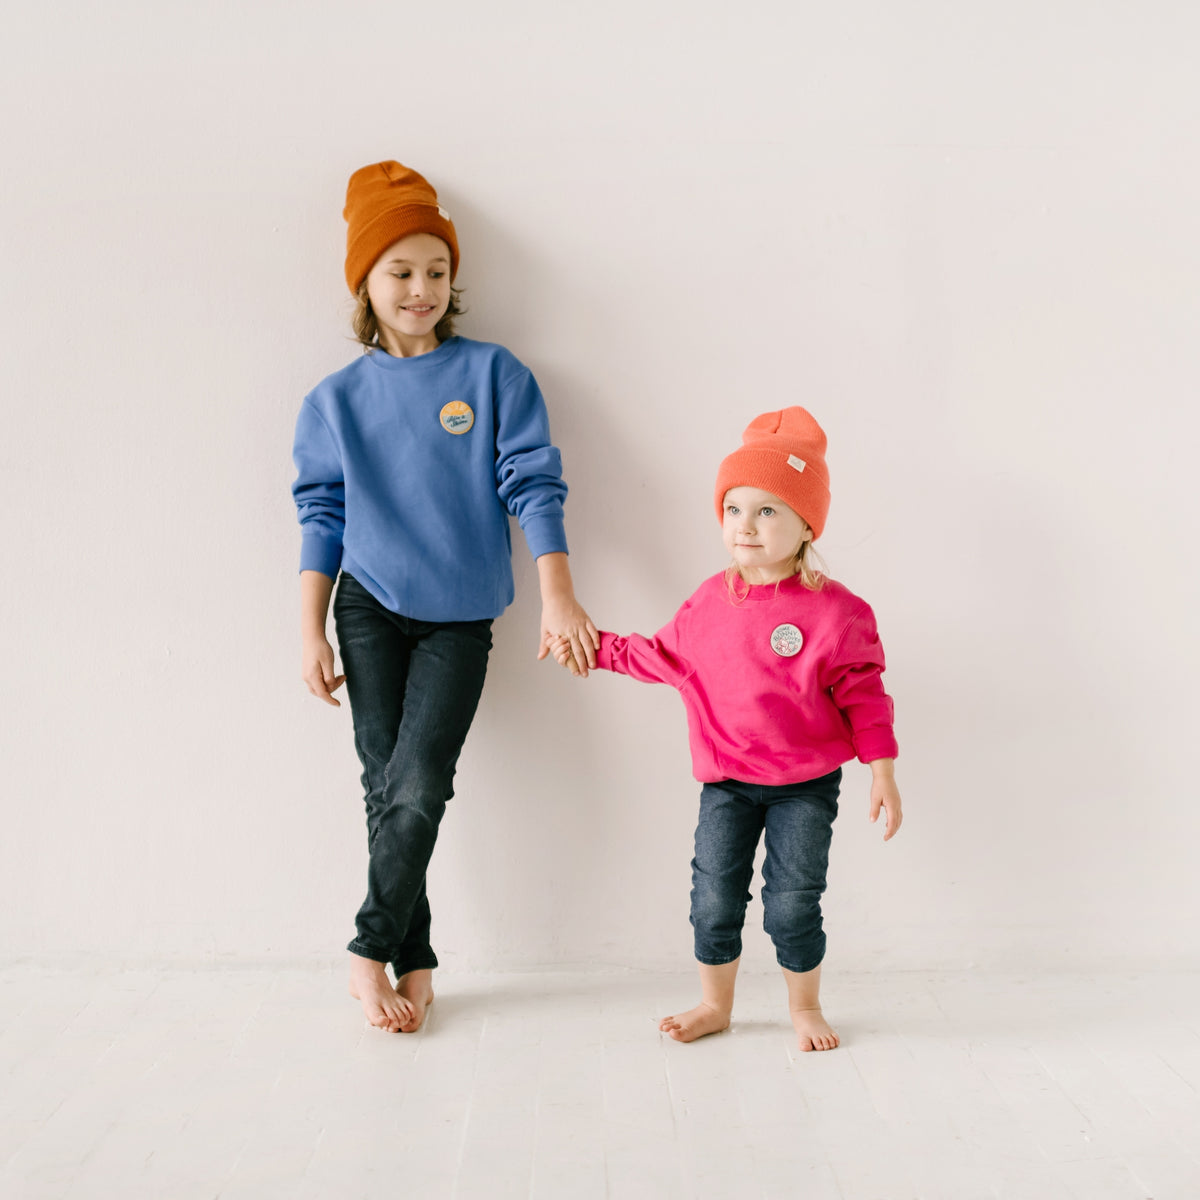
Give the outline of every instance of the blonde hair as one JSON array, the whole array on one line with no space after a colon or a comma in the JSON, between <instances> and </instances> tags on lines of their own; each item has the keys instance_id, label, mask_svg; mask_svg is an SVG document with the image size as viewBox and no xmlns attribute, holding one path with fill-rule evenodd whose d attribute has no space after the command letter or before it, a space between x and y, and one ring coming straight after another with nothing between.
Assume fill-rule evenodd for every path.
<instances>
[{"instance_id":1,"label":"blonde hair","mask_svg":"<svg viewBox=\"0 0 1200 1200\"><path fill-rule=\"evenodd\" d=\"M802 586L811 591L818 591L822 589L828 577L826 566L819 552L815 550L812 539L808 538L802 542L795 556L792 575L799 575ZM725 569L725 584L732 602L739 603L747 597L749 587L736 563L732 563ZM744 586L746 590L741 590L740 585Z\"/></svg>"},{"instance_id":2,"label":"blonde hair","mask_svg":"<svg viewBox=\"0 0 1200 1200\"><path fill-rule=\"evenodd\" d=\"M379 326L368 297L367 282L365 278L356 292L356 307L351 321L355 339L369 352L379 347ZM461 290L451 287L451 295L447 310L433 330L440 343L455 336L454 320L466 311L460 304Z\"/></svg>"}]
</instances>

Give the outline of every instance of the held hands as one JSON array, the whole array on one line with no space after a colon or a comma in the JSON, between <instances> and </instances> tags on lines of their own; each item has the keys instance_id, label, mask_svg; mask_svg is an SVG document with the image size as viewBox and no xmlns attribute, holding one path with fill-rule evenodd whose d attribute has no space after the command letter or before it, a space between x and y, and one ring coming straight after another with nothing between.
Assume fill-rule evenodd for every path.
<instances>
[{"instance_id":1,"label":"held hands","mask_svg":"<svg viewBox=\"0 0 1200 1200\"><path fill-rule=\"evenodd\" d=\"M571 640L564 636L551 639L548 647L548 651L560 665L570 670L572 675L577 676L587 673L581 671L577 664L573 653Z\"/></svg>"},{"instance_id":2,"label":"held hands","mask_svg":"<svg viewBox=\"0 0 1200 1200\"><path fill-rule=\"evenodd\" d=\"M898 831L902 822L901 798L894 779L894 759L888 758L875 760L870 763L873 778L871 787L869 819L872 823L876 822L882 809L885 814L885 828L884 841L890 840Z\"/></svg>"},{"instance_id":3,"label":"held hands","mask_svg":"<svg viewBox=\"0 0 1200 1200\"><path fill-rule=\"evenodd\" d=\"M537 557L542 604L541 626L537 659L541 660L551 653L556 642L565 639L569 645L574 664L571 673L585 676L596 666L596 653L600 644L599 632L587 613L575 598L566 552L550 552Z\"/></svg>"},{"instance_id":4,"label":"held hands","mask_svg":"<svg viewBox=\"0 0 1200 1200\"><path fill-rule=\"evenodd\" d=\"M584 609L572 598L558 603L547 602L543 604L540 645L538 661L551 654L561 665L568 666L572 674L586 677L590 669L595 669L596 653L600 644L599 632Z\"/></svg>"},{"instance_id":5,"label":"held hands","mask_svg":"<svg viewBox=\"0 0 1200 1200\"><path fill-rule=\"evenodd\" d=\"M332 706L340 707L340 701L332 696L332 692L338 689L345 681L345 675L334 675L334 652L325 636L312 635L304 639L302 655L302 678L313 696Z\"/></svg>"}]
</instances>

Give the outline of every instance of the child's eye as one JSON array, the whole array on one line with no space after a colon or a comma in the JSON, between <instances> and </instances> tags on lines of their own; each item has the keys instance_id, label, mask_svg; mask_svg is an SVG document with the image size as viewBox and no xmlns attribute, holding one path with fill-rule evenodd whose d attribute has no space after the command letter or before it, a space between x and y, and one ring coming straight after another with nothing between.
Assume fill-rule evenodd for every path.
<instances>
[{"instance_id":1,"label":"child's eye","mask_svg":"<svg viewBox=\"0 0 1200 1200\"><path fill-rule=\"evenodd\" d=\"M398 271L393 273L394 277L402 279L408 278L410 276L410 272L406 271Z\"/></svg>"},{"instance_id":2,"label":"child's eye","mask_svg":"<svg viewBox=\"0 0 1200 1200\"><path fill-rule=\"evenodd\" d=\"M764 506L760 511L761 515L769 517L775 515L775 510L769 506Z\"/></svg>"},{"instance_id":3,"label":"child's eye","mask_svg":"<svg viewBox=\"0 0 1200 1200\"><path fill-rule=\"evenodd\" d=\"M726 510L729 515L739 515L740 511L737 506L729 505Z\"/></svg>"}]
</instances>

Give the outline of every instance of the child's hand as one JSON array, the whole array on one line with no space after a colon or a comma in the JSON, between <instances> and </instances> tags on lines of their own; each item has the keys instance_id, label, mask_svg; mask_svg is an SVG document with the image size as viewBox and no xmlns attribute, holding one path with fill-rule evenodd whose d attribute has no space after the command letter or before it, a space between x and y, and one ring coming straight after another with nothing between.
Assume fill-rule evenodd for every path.
<instances>
[{"instance_id":1,"label":"child's hand","mask_svg":"<svg viewBox=\"0 0 1200 1200\"><path fill-rule=\"evenodd\" d=\"M890 840L899 829L902 822L901 798L894 779L894 759L876 759L870 763L873 775L870 797L870 811L869 816L872 823L876 822L882 809L885 813L885 830L884 841Z\"/></svg>"},{"instance_id":2,"label":"child's hand","mask_svg":"<svg viewBox=\"0 0 1200 1200\"><path fill-rule=\"evenodd\" d=\"M576 663L570 639L565 636L560 636L549 641L548 646L549 652L560 665L569 669L572 675L577 676L581 675L581 671Z\"/></svg>"},{"instance_id":3,"label":"child's hand","mask_svg":"<svg viewBox=\"0 0 1200 1200\"><path fill-rule=\"evenodd\" d=\"M600 634L587 613L575 598L566 552L549 552L536 558L542 599L542 613L537 657L539 661L548 656L557 640L565 638L570 642L574 661L573 673L585 676L596 666L596 653L600 646Z\"/></svg>"},{"instance_id":4,"label":"child's hand","mask_svg":"<svg viewBox=\"0 0 1200 1200\"><path fill-rule=\"evenodd\" d=\"M332 692L338 689L345 681L345 675L334 675L334 655L332 647L326 638L313 636L304 638L302 654L302 677L312 695L332 706L340 706L340 701L332 696Z\"/></svg>"},{"instance_id":5,"label":"child's hand","mask_svg":"<svg viewBox=\"0 0 1200 1200\"><path fill-rule=\"evenodd\" d=\"M585 610L572 598L556 602L547 602L543 605L541 649L539 659L551 652L558 659L557 644L565 639L572 655L573 661L572 674L586 676L596 663L596 653L600 644L599 633Z\"/></svg>"}]
</instances>

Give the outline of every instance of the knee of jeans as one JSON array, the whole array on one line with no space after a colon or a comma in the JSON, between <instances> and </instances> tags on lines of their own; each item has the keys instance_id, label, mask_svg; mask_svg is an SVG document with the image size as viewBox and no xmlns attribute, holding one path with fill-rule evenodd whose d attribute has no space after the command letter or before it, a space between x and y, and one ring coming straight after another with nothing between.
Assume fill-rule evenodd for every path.
<instances>
[{"instance_id":1,"label":"knee of jeans","mask_svg":"<svg viewBox=\"0 0 1200 1200\"><path fill-rule=\"evenodd\" d=\"M413 814L440 820L446 804L452 795L452 772L448 772L432 763L417 760L408 762L402 768L390 773L385 791L385 804L390 809L403 809Z\"/></svg>"},{"instance_id":2,"label":"knee of jeans","mask_svg":"<svg viewBox=\"0 0 1200 1200\"><path fill-rule=\"evenodd\" d=\"M741 930L749 895L739 890L699 885L693 887L691 899L691 923L697 928L716 932Z\"/></svg>"},{"instance_id":3,"label":"knee of jeans","mask_svg":"<svg viewBox=\"0 0 1200 1200\"><path fill-rule=\"evenodd\" d=\"M765 931L777 942L781 939L805 944L821 932L822 916L820 902L821 892L814 890L800 890L781 892L775 892L765 889L762 896L764 909L763 926Z\"/></svg>"}]
</instances>

